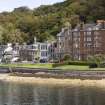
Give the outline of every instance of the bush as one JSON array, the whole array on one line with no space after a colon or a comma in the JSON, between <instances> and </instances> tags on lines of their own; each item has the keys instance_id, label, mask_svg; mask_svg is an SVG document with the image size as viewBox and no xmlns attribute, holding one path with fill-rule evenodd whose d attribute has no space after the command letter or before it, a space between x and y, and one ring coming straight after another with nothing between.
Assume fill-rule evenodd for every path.
<instances>
[{"instance_id":1,"label":"bush","mask_svg":"<svg viewBox=\"0 0 105 105\"><path fill-rule=\"evenodd\" d=\"M54 69L56 67L57 67L65 65L68 65L68 62L63 62L61 63L57 63L53 64Z\"/></svg>"},{"instance_id":2,"label":"bush","mask_svg":"<svg viewBox=\"0 0 105 105\"><path fill-rule=\"evenodd\" d=\"M97 68L99 66L95 63L91 64L90 63L89 68Z\"/></svg>"},{"instance_id":3,"label":"bush","mask_svg":"<svg viewBox=\"0 0 105 105\"><path fill-rule=\"evenodd\" d=\"M88 61L93 62L96 64L97 64L98 67L103 66L105 67L105 64L101 63L105 61L105 56L100 54L96 54L98 55L90 56L88 57Z\"/></svg>"},{"instance_id":4,"label":"bush","mask_svg":"<svg viewBox=\"0 0 105 105\"><path fill-rule=\"evenodd\" d=\"M71 61L67 63L70 65L77 65L84 66L88 66L93 63L82 61Z\"/></svg>"},{"instance_id":5,"label":"bush","mask_svg":"<svg viewBox=\"0 0 105 105\"><path fill-rule=\"evenodd\" d=\"M70 55L65 55L63 59L63 61L67 61L71 60L71 59Z\"/></svg>"},{"instance_id":6,"label":"bush","mask_svg":"<svg viewBox=\"0 0 105 105\"><path fill-rule=\"evenodd\" d=\"M105 63L100 63L99 67L101 68L105 68Z\"/></svg>"},{"instance_id":7,"label":"bush","mask_svg":"<svg viewBox=\"0 0 105 105\"><path fill-rule=\"evenodd\" d=\"M66 62L58 63L53 64L53 67L57 67L65 65L73 65L84 66L88 66L92 64L93 64L93 63L82 61L64 61Z\"/></svg>"},{"instance_id":8,"label":"bush","mask_svg":"<svg viewBox=\"0 0 105 105\"><path fill-rule=\"evenodd\" d=\"M59 63L59 60L54 60L53 63Z\"/></svg>"}]
</instances>

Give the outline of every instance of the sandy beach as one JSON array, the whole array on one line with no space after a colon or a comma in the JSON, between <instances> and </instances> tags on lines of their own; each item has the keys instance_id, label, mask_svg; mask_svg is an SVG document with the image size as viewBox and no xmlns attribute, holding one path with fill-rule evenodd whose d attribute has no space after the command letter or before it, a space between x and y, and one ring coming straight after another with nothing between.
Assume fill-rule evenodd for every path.
<instances>
[{"instance_id":1,"label":"sandy beach","mask_svg":"<svg viewBox=\"0 0 105 105\"><path fill-rule=\"evenodd\" d=\"M43 78L29 77L23 77L15 76L11 76L8 74L0 74L0 81L9 82L17 83L21 84L25 83L30 84L36 84L47 85L51 85L66 86L71 86L69 85L76 86L90 86L88 87L92 86L92 87L96 86L100 88L103 87L101 88L105 88L105 79L99 80L87 80L73 79L61 79L47 78Z\"/></svg>"}]
</instances>

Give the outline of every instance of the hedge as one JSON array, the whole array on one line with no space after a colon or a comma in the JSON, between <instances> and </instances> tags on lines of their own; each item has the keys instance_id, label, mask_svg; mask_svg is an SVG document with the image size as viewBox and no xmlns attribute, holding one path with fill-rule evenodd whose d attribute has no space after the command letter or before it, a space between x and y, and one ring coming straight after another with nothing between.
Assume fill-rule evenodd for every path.
<instances>
[{"instance_id":1,"label":"hedge","mask_svg":"<svg viewBox=\"0 0 105 105\"><path fill-rule=\"evenodd\" d=\"M93 63L88 62L84 61L71 61L67 62L57 63L53 64L53 67L57 67L67 65L72 65L85 66L89 66L93 64Z\"/></svg>"},{"instance_id":2,"label":"hedge","mask_svg":"<svg viewBox=\"0 0 105 105\"><path fill-rule=\"evenodd\" d=\"M68 62L64 62L60 63L55 63L51 66L56 67L57 67L65 65L68 65Z\"/></svg>"},{"instance_id":3,"label":"hedge","mask_svg":"<svg viewBox=\"0 0 105 105\"><path fill-rule=\"evenodd\" d=\"M76 65L85 66L89 66L91 63L92 65L92 63L84 61L72 61L68 62L68 65Z\"/></svg>"}]
</instances>

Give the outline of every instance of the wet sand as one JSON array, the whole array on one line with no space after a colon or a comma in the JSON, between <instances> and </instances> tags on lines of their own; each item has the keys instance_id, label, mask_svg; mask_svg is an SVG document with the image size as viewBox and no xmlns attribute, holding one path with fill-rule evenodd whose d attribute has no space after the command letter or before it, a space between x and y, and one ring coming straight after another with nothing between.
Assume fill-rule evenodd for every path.
<instances>
[{"instance_id":1,"label":"wet sand","mask_svg":"<svg viewBox=\"0 0 105 105\"><path fill-rule=\"evenodd\" d=\"M53 86L51 85L66 86L72 86L70 85L75 86L88 86L91 87L89 86L95 87L93 86L97 87L96 86L103 89L104 87L105 89L105 79L99 80L90 80L86 79L88 80L73 79L61 79L47 78L43 78L29 77L25 77L11 76L8 74L0 74L0 81L9 82L17 83L22 84L22 83L35 84L49 85Z\"/></svg>"}]
</instances>

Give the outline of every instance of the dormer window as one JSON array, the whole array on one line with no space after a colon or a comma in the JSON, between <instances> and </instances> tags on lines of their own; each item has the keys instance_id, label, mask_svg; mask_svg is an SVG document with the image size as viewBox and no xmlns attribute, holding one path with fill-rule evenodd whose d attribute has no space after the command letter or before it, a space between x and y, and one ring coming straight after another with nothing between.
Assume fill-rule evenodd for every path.
<instances>
[{"instance_id":1,"label":"dormer window","mask_svg":"<svg viewBox=\"0 0 105 105\"><path fill-rule=\"evenodd\" d=\"M89 28L86 30L91 31L92 31L92 28Z\"/></svg>"},{"instance_id":2,"label":"dormer window","mask_svg":"<svg viewBox=\"0 0 105 105\"><path fill-rule=\"evenodd\" d=\"M78 31L77 27L76 29L75 27L74 31Z\"/></svg>"},{"instance_id":3,"label":"dormer window","mask_svg":"<svg viewBox=\"0 0 105 105\"><path fill-rule=\"evenodd\" d=\"M99 27L97 26L93 28L95 29L93 30L99 30Z\"/></svg>"},{"instance_id":4,"label":"dormer window","mask_svg":"<svg viewBox=\"0 0 105 105\"><path fill-rule=\"evenodd\" d=\"M91 32L87 32L87 35L91 35Z\"/></svg>"}]
</instances>

